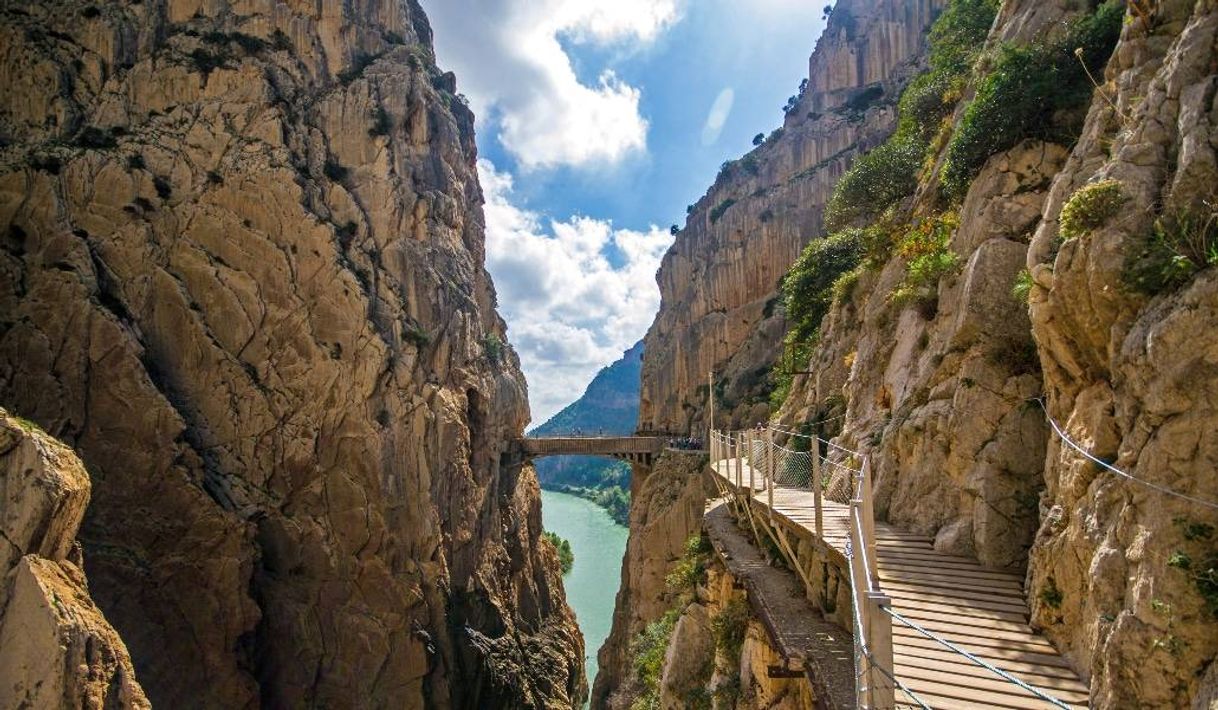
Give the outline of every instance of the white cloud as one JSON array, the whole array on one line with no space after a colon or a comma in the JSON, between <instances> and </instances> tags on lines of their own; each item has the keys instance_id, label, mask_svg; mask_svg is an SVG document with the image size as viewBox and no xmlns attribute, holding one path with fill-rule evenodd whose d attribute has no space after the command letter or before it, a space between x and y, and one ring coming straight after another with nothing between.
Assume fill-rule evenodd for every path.
<instances>
[{"instance_id":1,"label":"white cloud","mask_svg":"<svg viewBox=\"0 0 1218 710\"><path fill-rule=\"evenodd\" d=\"M619 357L644 334L660 304L655 272L673 237L655 225L645 232L615 228L611 222L583 217L562 221L549 219L511 203L512 176L498 171L489 161L481 160L478 166L486 201L487 265L496 283L502 310L510 326L509 337L519 353L529 384L534 423L540 423L578 397L597 371Z\"/></svg>"},{"instance_id":2,"label":"white cloud","mask_svg":"<svg viewBox=\"0 0 1218 710\"><path fill-rule=\"evenodd\" d=\"M602 45L628 41L648 43L678 18L680 0L438 0L426 3L429 16L436 27L435 40L442 63L456 71L462 89L469 97L481 120L496 122L499 142L527 169L588 165L600 162L617 162L633 152L646 150L647 121L639 114L639 91L618 79L611 70L602 71L593 85L582 83L559 39Z\"/></svg>"},{"instance_id":3,"label":"white cloud","mask_svg":"<svg viewBox=\"0 0 1218 710\"><path fill-rule=\"evenodd\" d=\"M717 141L721 133L734 104L734 90L729 87L722 90L715 99L705 121L701 136L702 146L710 146Z\"/></svg>"}]
</instances>

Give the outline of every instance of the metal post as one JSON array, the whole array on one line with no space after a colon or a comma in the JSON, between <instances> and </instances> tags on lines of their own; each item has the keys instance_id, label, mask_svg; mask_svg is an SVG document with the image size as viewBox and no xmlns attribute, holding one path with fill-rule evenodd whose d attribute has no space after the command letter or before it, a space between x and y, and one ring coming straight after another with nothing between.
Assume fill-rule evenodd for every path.
<instances>
[{"instance_id":1,"label":"metal post","mask_svg":"<svg viewBox=\"0 0 1218 710\"><path fill-rule=\"evenodd\" d=\"M818 439L813 438L811 442L812 446L811 450L813 463L812 470L812 485L814 497L814 524L816 537L823 540L823 517L822 486L823 476L821 468L820 444Z\"/></svg>"},{"instance_id":2,"label":"metal post","mask_svg":"<svg viewBox=\"0 0 1218 710\"><path fill-rule=\"evenodd\" d=\"M714 431L714 401L713 378L713 371L708 371L708 399L709 419L708 430L712 432Z\"/></svg>"}]
</instances>

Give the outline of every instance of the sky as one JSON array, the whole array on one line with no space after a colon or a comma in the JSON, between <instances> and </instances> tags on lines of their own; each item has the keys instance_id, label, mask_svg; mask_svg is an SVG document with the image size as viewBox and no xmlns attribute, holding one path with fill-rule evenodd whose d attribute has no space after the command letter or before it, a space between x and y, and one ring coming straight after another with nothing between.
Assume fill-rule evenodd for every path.
<instances>
[{"instance_id":1,"label":"sky","mask_svg":"<svg viewBox=\"0 0 1218 710\"><path fill-rule=\"evenodd\" d=\"M749 151L753 136L781 126L783 106L807 73L807 60L824 25L825 1L777 0L420 0L431 21L439 65L457 74L459 92L466 95L477 116L478 168L486 202L487 267L495 282L510 341L519 354L528 383L533 423L537 425L580 396L591 379L644 335L660 305L655 273L672 240L669 225L683 226L686 208L706 192L723 162Z\"/></svg>"}]
</instances>

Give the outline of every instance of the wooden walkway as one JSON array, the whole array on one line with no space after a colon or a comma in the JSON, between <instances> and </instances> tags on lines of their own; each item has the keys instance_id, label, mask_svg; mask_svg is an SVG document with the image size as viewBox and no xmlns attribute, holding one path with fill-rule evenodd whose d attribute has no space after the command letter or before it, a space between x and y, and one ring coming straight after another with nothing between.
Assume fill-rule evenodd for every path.
<instances>
[{"instance_id":1,"label":"wooden walkway","mask_svg":"<svg viewBox=\"0 0 1218 710\"><path fill-rule=\"evenodd\" d=\"M1088 707L1089 690L1054 647L1029 626L1022 577L983 567L972 559L935 552L930 538L905 532L885 523L875 523L879 584L892 601L891 609L913 622L1073 707ZM947 710L984 707L1011 708L1049 708L1056 707L894 619L893 624L893 652L896 677L929 706ZM815 518L812 490L778 487L773 490L773 514L787 526L815 538ZM823 542L845 560L845 545L849 535L849 507L825 499L823 503ZM712 472L731 490L736 490L725 460L711 465ZM754 508L768 508L766 491L749 491ZM898 707L917 707L898 689ZM748 464L745 460L743 481L748 481Z\"/></svg>"}]
</instances>

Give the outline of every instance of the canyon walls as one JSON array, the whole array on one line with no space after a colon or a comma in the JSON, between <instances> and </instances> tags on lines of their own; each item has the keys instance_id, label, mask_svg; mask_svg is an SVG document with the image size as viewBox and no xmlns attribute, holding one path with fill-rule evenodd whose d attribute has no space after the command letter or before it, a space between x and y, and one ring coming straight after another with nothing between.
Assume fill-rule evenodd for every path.
<instances>
[{"instance_id":1,"label":"canyon walls","mask_svg":"<svg viewBox=\"0 0 1218 710\"><path fill-rule=\"evenodd\" d=\"M811 164L824 183L813 193L790 194L799 179L773 187L799 136L851 104L835 87L864 86L868 56L895 56L863 42L866 11L839 2L813 57L808 86L779 134L726 169L694 211L658 276L665 301L646 342L640 424L679 430L704 428L710 369L719 427L749 425L772 414L781 426L815 431L871 458L880 518L933 538L938 550L978 558L984 565L1024 572L1032 623L1061 649L1090 684L1096 707L1207 707L1218 695L1218 585L1218 483L1213 436L1218 384L1214 339L1218 280L1218 146L1214 124L1218 114L1218 6L1211 2L1108 3L957 0L930 9L915 3L877 3L877 12L902 11L920 19L919 34L938 16L928 47L886 29L887 46L908 50L908 62L887 72L913 88L894 110L900 84L884 84L861 114L871 133L841 134L841 160ZM764 400L784 372L790 389ZM857 59L822 63L818 56ZM782 293L774 286L791 269Z\"/></svg>"},{"instance_id":2,"label":"canyon walls","mask_svg":"<svg viewBox=\"0 0 1218 710\"><path fill-rule=\"evenodd\" d=\"M707 392L713 385L719 425L749 426L769 416L769 368L779 357L786 323L776 308L778 283L804 246L822 231L825 208L837 180L859 154L880 143L895 127L897 97L922 60L926 30L943 0L838 1L810 60L810 80L786 113L784 124L744 158L726 163L706 195L694 205L671 250L664 256L658 278L662 298L660 310L646 337L639 420L641 429L705 435Z\"/></svg>"},{"instance_id":3,"label":"canyon walls","mask_svg":"<svg viewBox=\"0 0 1218 710\"><path fill-rule=\"evenodd\" d=\"M92 595L129 648L137 677L155 704L230 707L368 704L398 707L570 707L584 695L581 638L563 596L557 561L542 544L538 487L532 469L500 466L499 454L528 421L525 386L486 272L472 117L451 76L436 69L428 24L416 2L229 3L165 0L83 2L5 6L0 20L0 402L75 448L92 476L92 498L79 534Z\"/></svg>"}]
</instances>

